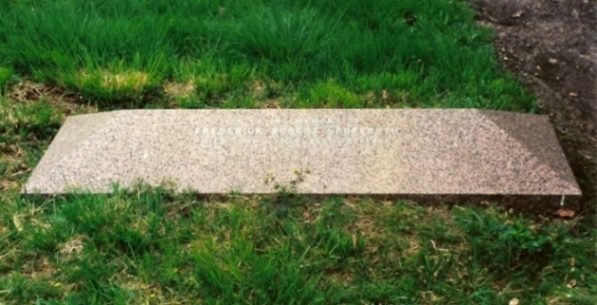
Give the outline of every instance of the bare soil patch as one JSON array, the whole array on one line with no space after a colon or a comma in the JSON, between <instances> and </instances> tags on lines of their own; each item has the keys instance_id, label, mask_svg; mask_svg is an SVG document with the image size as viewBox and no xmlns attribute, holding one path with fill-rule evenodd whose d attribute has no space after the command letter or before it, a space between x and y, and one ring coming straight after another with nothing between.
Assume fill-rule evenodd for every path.
<instances>
[{"instance_id":1,"label":"bare soil patch","mask_svg":"<svg viewBox=\"0 0 597 305\"><path fill-rule=\"evenodd\" d=\"M500 60L506 68L515 73L539 98L539 113L548 114L560 138L560 142L583 191L585 203L596 200L597 139L596 135L597 111L597 2L585 0L556 1L552 0L471 0L478 11L479 21L496 29L497 36L495 43Z\"/></svg>"}]
</instances>

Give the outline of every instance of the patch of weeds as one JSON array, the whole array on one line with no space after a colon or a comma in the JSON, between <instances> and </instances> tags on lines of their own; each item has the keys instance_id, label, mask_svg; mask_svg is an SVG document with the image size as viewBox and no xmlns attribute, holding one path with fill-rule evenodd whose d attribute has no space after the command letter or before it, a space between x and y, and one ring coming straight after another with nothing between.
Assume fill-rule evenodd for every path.
<instances>
[{"instance_id":1,"label":"patch of weeds","mask_svg":"<svg viewBox=\"0 0 597 305\"><path fill-rule=\"evenodd\" d=\"M96 69L92 70L83 70L78 72L73 75L64 75L62 80L66 86L81 93L84 97L97 100L101 106L109 100L111 104L115 101L131 101L138 103L151 92L156 90L159 80L154 78L151 74L139 71L117 69L113 71L112 69Z\"/></svg>"},{"instance_id":2,"label":"patch of weeds","mask_svg":"<svg viewBox=\"0 0 597 305\"><path fill-rule=\"evenodd\" d=\"M366 106L363 98L356 94L341 86L332 80L328 80L327 82L317 83L309 88L305 94L297 100L297 106L301 108L306 107L339 108L362 108Z\"/></svg>"},{"instance_id":3,"label":"patch of weeds","mask_svg":"<svg viewBox=\"0 0 597 305\"><path fill-rule=\"evenodd\" d=\"M552 239L547 231L520 217L511 216L494 208L488 209L482 212L474 209L465 209L455 208L456 222L467 235L471 244L474 258L479 264L498 269L494 271L509 273L522 271L529 272L537 272L546 266L550 256L554 251Z\"/></svg>"},{"instance_id":4,"label":"patch of weeds","mask_svg":"<svg viewBox=\"0 0 597 305\"><path fill-rule=\"evenodd\" d=\"M573 294L584 295L590 291L594 291L593 287L597 280L592 270L595 270L594 256L595 250L588 244L594 244L595 230L590 230L582 237L575 237L570 229L578 226L572 222L564 222L553 220L534 221L519 215L511 215L501 209L492 207L482 212L474 208L454 208L455 222L464 231L470 244L472 270L486 270L493 279L493 286L501 292L497 298L505 302L515 296L523 302L530 302L545 298L560 299L564 304ZM528 293L522 295L512 292L518 289L529 289Z\"/></svg>"}]
</instances>

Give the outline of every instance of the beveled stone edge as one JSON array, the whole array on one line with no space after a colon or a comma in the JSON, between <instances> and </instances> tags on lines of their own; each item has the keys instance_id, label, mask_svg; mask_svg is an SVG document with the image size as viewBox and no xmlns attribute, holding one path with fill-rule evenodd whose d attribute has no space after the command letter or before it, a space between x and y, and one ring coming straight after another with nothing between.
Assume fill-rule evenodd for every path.
<instances>
[{"instance_id":1,"label":"beveled stone edge","mask_svg":"<svg viewBox=\"0 0 597 305\"><path fill-rule=\"evenodd\" d=\"M97 137L100 132L98 132L108 128L110 122L114 120L114 118L107 114L110 112L102 112L98 113L81 114L67 117L50 143L42 156L33 169L26 181L21 185L21 193L25 192L27 185L36 180L40 180L38 173L43 170L50 170L58 164L66 159L72 154L81 149L86 144L90 142L90 138ZM70 140L66 137L71 134L76 126L73 126L82 120L85 125L100 125L99 129L94 132L88 132L84 138L80 140L79 146L71 149L65 154L54 160L48 160L47 155L52 155L53 151L59 151L60 147ZM95 116L95 121L85 121L83 117L90 117ZM58 139L61 143L55 144Z\"/></svg>"},{"instance_id":2,"label":"beveled stone edge","mask_svg":"<svg viewBox=\"0 0 597 305\"><path fill-rule=\"evenodd\" d=\"M545 121L541 124L545 124L548 128L546 132L547 139L553 139L554 142L551 149L561 157L564 172L559 172L550 162L542 162L542 164L546 164L550 169L550 170L562 179L567 181L571 189L575 189L581 197L582 195L582 191L574 174L571 168L568 160L564 152L554 127L552 125L548 115L528 114L512 112L490 111L479 110L479 114L491 122L495 127L504 131L515 141L524 148L529 154L542 161L545 161L535 154L535 150L526 142L519 138L518 134L507 131L502 124L495 120L498 115L512 115L517 114L522 117L531 118L538 122Z\"/></svg>"}]
</instances>

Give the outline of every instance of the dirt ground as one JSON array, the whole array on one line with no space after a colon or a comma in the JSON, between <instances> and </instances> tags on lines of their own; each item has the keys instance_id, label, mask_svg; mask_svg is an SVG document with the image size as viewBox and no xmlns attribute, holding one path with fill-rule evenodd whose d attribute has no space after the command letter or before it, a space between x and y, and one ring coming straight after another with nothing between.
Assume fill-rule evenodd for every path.
<instances>
[{"instance_id":1,"label":"dirt ground","mask_svg":"<svg viewBox=\"0 0 597 305\"><path fill-rule=\"evenodd\" d=\"M597 81L596 77L597 65L597 1L591 0L471 0L479 14L478 18L480 22L495 29L497 36L495 43L500 60L506 68L514 73L535 93L539 101L539 113L548 114L559 136L560 142L583 191L583 201L585 208L596 209L597 162ZM593 202L587 207L587 202Z\"/></svg>"}]
</instances>

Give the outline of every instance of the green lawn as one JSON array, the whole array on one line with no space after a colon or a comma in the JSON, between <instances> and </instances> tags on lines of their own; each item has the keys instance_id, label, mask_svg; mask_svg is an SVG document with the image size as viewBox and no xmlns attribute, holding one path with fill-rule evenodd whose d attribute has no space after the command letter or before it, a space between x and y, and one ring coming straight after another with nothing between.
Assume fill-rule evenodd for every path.
<instances>
[{"instance_id":1,"label":"green lawn","mask_svg":"<svg viewBox=\"0 0 597 305\"><path fill-rule=\"evenodd\" d=\"M158 0L48 1L0 0L0 65L43 82L79 92L86 101L94 101L111 108L147 106L149 99L164 107L159 101L167 91L181 91L174 104L183 107L261 107L264 101L274 101L283 107L471 107L528 111L534 109L534 101L517 82L501 71L492 56L491 32L473 24L473 12L457 1L382 0L370 2L359 0L299 1L176 1ZM187 90L165 90L174 87Z\"/></svg>"},{"instance_id":2,"label":"green lawn","mask_svg":"<svg viewBox=\"0 0 597 305\"><path fill-rule=\"evenodd\" d=\"M291 108L442 107L477 108L535 112L535 98L514 78L500 69L491 46L492 32L475 24L473 12L461 1L377 1L351 0L305 1L27 0L0 0L0 304L240 304L507 304L517 298L521 304L597 304L596 230L593 213L586 211L569 221L510 213L496 206L451 206L346 196L321 198L284 193L268 196L223 196L207 198L144 187L112 194L39 197L20 196L20 189L68 114L127 108Z\"/></svg>"}]
</instances>

